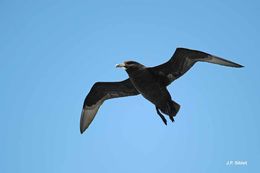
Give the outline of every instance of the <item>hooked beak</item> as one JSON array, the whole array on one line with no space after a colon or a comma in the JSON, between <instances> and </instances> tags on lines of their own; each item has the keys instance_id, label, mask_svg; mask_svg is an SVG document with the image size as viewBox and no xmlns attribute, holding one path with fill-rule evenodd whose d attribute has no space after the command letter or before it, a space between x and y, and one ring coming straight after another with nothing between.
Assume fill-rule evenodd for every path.
<instances>
[{"instance_id":1,"label":"hooked beak","mask_svg":"<svg viewBox=\"0 0 260 173\"><path fill-rule=\"evenodd\" d=\"M123 64L116 64L116 68L125 68L125 63L121 63Z\"/></svg>"}]
</instances>

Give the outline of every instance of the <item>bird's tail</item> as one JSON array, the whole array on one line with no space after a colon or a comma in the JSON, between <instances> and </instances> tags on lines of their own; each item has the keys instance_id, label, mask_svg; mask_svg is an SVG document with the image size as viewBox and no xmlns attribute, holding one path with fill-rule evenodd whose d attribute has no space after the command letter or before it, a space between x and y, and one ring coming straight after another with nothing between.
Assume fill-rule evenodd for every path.
<instances>
[{"instance_id":1,"label":"bird's tail","mask_svg":"<svg viewBox=\"0 0 260 173\"><path fill-rule=\"evenodd\" d=\"M198 59L198 61L206 62L210 63L217 64L225 66L234 67L238 68L245 67L241 65L236 63L222 58L212 55L209 55L205 58Z\"/></svg>"},{"instance_id":2,"label":"bird's tail","mask_svg":"<svg viewBox=\"0 0 260 173\"><path fill-rule=\"evenodd\" d=\"M160 110L165 114L169 115L170 119L173 121L174 121L173 118L174 117L175 117L178 112L180 108L180 105L174 101L172 100L170 101L161 109Z\"/></svg>"}]
</instances>

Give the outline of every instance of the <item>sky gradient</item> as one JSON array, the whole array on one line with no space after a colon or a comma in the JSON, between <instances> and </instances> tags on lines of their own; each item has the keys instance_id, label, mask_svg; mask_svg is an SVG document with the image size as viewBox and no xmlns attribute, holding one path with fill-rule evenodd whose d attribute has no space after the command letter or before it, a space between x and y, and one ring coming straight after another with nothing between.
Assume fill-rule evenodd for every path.
<instances>
[{"instance_id":1,"label":"sky gradient","mask_svg":"<svg viewBox=\"0 0 260 173\"><path fill-rule=\"evenodd\" d=\"M0 173L55 173L59 172L98 173L144 173L173 172L186 173L195 172L200 173L217 172L260 172L260 129L259 125L260 117L260 80L259 75L260 5L259 1L234 1L230 0L202 1L185 0L181 1L150 1L146 0L98 1L54 1L50 0L40 1L14 1L0 0L0 61L1 94L0 103ZM128 60L135 60L147 66L155 66L168 60L177 47L185 47L205 51L244 65L245 68L237 69L199 62L187 73L168 87L173 99L180 104L181 108L173 124L168 121L168 127L164 125L152 104L140 96L109 100L103 104L93 122L82 136L79 130L79 120L83 102L92 85L97 81L119 81L127 78L126 72L115 68L115 64ZM248 166L227 166L226 161L247 160Z\"/></svg>"}]
</instances>

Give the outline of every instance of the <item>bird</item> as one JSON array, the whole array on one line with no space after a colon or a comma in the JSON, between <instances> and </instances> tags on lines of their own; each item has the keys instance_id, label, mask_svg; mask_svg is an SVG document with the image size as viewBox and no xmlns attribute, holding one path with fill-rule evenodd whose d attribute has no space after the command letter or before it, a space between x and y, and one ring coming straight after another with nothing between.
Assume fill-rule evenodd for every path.
<instances>
[{"instance_id":1,"label":"bird","mask_svg":"<svg viewBox=\"0 0 260 173\"><path fill-rule=\"evenodd\" d=\"M117 82L96 82L91 88L84 101L80 119L80 130L81 134L88 128L96 115L100 107L106 100L114 98L131 96L135 96L140 94L154 105L157 113L160 117L165 125L167 125L167 121L164 115L169 116L170 121L174 122L174 118L180 109L180 106L177 102L173 101L171 96L167 88L170 84L184 74L197 62L206 62L225 66L238 68L245 67L236 63L205 52L179 47L175 51L170 59L166 62L160 65L152 67L147 67L142 64L135 61L126 61L120 64L117 64L116 67L125 69L129 77L130 78Z\"/></svg>"}]
</instances>

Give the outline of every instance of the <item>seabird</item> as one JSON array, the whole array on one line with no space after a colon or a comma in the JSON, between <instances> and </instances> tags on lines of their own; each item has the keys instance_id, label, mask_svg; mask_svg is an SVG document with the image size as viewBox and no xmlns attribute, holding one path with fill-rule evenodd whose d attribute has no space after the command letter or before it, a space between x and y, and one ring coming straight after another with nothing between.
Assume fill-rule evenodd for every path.
<instances>
[{"instance_id":1,"label":"seabird","mask_svg":"<svg viewBox=\"0 0 260 173\"><path fill-rule=\"evenodd\" d=\"M83 133L89 126L93 120L99 108L105 100L120 97L132 96L140 94L154 105L157 113L161 118L164 124L167 125L167 121L163 114L168 115L171 121L174 122L174 118L180 109L180 105L172 100L171 96L166 87L175 80L180 77L192 67L197 62L206 62L226 66L240 68L244 66L233 62L207 53L200 51L183 48L177 48L169 61L158 66L152 67L147 67L135 61L125 61L124 63L116 65L116 67L120 67L125 69L129 77L128 79L118 82L96 82L92 87L85 99L84 102L80 120L80 132Z\"/></svg>"}]
</instances>

